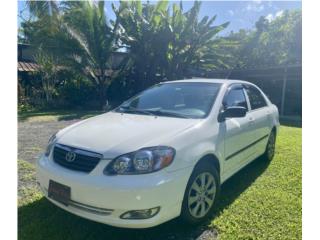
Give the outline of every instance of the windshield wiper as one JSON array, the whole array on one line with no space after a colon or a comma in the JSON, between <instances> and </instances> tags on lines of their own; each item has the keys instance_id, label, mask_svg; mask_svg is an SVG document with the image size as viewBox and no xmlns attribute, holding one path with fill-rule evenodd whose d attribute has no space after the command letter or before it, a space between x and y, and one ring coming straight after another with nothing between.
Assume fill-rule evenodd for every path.
<instances>
[{"instance_id":1,"label":"windshield wiper","mask_svg":"<svg viewBox=\"0 0 320 240\"><path fill-rule=\"evenodd\" d=\"M184 118L189 119L190 117L189 116L178 113L168 111L158 110L148 110L140 109L130 106L120 106L119 109L124 109L119 111L124 112L141 113L146 114L154 116L168 116L173 117Z\"/></svg>"},{"instance_id":2,"label":"windshield wiper","mask_svg":"<svg viewBox=\"0 0 320 240\"><path fill-rule=\"evenodd\" d=\"M149 115L155 116L155 114L147 110L140 109L130 106L120 106L119 109L121 109L125 110L120 112L128 112L137 113L141 113Z\"/></svg>"},{"instance_id":3,"label":"windshield wiper","mask_svg":"<svg viewBox=\"0 0 320 240\"><path fill-rule=\"evenodd\" d=\"M166 111L160 110L152 110L148 111L156 115L167 116L182 118L184 118L189 119L190 117L186 115L178 113Z\"/></svg>"}]
</instances>

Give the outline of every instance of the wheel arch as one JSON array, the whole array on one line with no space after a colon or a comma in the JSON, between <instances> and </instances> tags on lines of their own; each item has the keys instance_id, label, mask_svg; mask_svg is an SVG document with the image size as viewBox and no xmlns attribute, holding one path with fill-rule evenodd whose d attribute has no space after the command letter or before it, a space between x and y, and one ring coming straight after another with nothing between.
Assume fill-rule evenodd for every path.
<instances>
[{"instance_id":1,"label":"wheel arch","mask_svg":"<svg viewBox=\"0 0 320 240\"><path fill-rule=\"evenodd\" d=\"M207 154L201 157L198 161L195 167L200 164L206 162L210 164L214 164L213 165L217 171L219 175L219 178L221 178L221 166L220 162L218 158L215 154L211 153L207 153Z\"/></svg>"},{"instance_id":2,"label":"wheel arch","mask_svg":"<svg viewBox=\"0 0 320 240\"><path fill-rule=\"evenodd\" d=\"M277 137L278 131L278 127L277 126L273 126L270 133L274 132L275 136L276 137Z\"/></svg>"}]
</instances>

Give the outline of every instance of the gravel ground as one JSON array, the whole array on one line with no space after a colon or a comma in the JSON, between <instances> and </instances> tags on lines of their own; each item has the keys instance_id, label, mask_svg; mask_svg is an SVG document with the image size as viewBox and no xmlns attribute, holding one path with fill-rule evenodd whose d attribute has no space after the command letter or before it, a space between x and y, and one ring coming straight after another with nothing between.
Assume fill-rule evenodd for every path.
<instances>
[{"instance_id":1,"label":"gravel ground","mask_svg":"<svg viewBox=\"0 0 320 240\"><path fill-rule=\"evenodd\" d=\"M39 122L18 122L18 159L24 160L29 162L35 164L38 157L44 150L51 135L61 129L74 123L79 120L71 120L69 121L61 121Z\"/></svg>"}]
</instances>

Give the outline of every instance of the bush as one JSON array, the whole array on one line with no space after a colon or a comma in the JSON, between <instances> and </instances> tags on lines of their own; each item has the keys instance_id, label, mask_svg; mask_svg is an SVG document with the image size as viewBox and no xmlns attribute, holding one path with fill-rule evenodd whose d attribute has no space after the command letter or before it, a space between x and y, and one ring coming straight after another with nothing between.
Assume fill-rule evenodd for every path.
<instances>
[{"instance_id":1,"label":"bush","mask_svg":"<svg viewBox=\"0 0 320 240\"><path fill-rule=\"evenodd\" d=\"M63 85L59 86L58 93L58 98L56 102L57 105L63 108L75 108L79 109L88 108L92 109L93 108L98 108L99 106L96 89L91 82L83 78L79 77L65 81Z\"/></svg>"},{"instance_id":2,"label":"bush","mask_svg":"<svg viewBox=\"0 0 320 240\"><path fill-rule=\"evenodd\" d=\"M29 112L35 110L33 106L32 106L28 103L20 103L22 104L18 104L18 112Z\"/></svg>"}]
</instances>

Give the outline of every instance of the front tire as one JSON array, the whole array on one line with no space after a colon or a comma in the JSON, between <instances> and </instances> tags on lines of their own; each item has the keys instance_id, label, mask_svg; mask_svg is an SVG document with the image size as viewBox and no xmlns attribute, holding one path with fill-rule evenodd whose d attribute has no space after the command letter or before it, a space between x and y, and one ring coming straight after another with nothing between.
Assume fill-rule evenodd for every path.
<instances>
[{"instance_id":1,"label":"front tire","mask_svg":"<svg viewBox=\"0 0 320 240\"><path fill-rule=\"evenodd\" d=\"M195 168L188 182L183 201L181 217L184 222L191 224L197 224L207 219L211 214L214 208L214 204L219 194L220 190L220 183L218 174L216 170L213 165L207 162L200 162Z\"/></svg>"}]
</instances>

